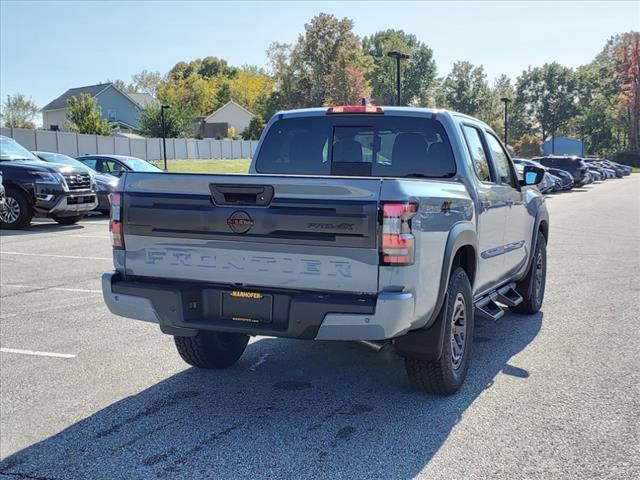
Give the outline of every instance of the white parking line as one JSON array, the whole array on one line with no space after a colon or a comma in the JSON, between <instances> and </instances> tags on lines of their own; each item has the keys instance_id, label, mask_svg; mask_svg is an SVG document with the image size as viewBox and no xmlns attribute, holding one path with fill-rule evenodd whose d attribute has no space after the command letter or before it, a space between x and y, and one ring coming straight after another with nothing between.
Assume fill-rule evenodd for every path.
<instances>
[{"instance_id":1,"label":"white parking line","mask_svg":"<svg viewBox=\"0 0 640 480\"><path fill-rule=\"evenodd\" d=\"M40 356L62 358L74 358L77 356L74 354L67 354L61 353L47 352L27 350L8 348L0 348L0 352L7 353L23 354L25 355Z\"/></svg>"},{"instance_id":2,"label":"white parking line","mask_svg":"<svg viewBox=\"0 0 640 480\"><path fill-rule=\"evenodd\" d=\"M102 290L92 289L81 289L73 288L55 287L51 287L31 285L9 284L0 284L0 288L11 287L15 288L36 289L42 290L43 289L57 291L61 291L81 293L102 293Z\"/></svg>"},{"instance_id":3,"label":"white parking line","mask_svg":"<svg viewBox=\"0 0 640 480\"><path fill-rule=\"evenodd\" d=\"M100 260L112 260L112 257L103 257L81 256L62 255L48 254L29 253L17 252L12 252L2 251L0 254L5 255L33 256L38 257L58 258L75 259Z\"/></svg>"}]
</instances>

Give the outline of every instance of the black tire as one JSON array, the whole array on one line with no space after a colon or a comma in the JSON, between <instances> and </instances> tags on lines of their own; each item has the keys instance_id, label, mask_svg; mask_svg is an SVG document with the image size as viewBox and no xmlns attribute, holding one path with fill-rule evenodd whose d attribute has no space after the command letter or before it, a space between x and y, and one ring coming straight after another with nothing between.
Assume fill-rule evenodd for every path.
<instances>
[{"instance_id":1,"label":"black tire","mask_svg":"<svg viewBox=\"0 0 640 480\"><path fill-rule=\"evenodd\" d=\"M546 282L546 266L547 262L546 249L546 241L544 235L540 232L537 233L536 246L533 258L532 263L527 274L522 280L517 283L516 289L520 295L524 298L523 302L514 307L509 307L512 312L523 314L535 314L540 310L543 302Z\"/></svg>"},{"instance_id":2,"label":"black tire","mask_svg":"<svg viewBox=\"0 0 640 480\"><path fill-rule=\"evenodd\" d=\"M205 331L200 331L197 335L190 337L175 336L174 338L177 350L183 360L190 365L198 368L211 369L222 369L234 365L241 356L245 350L249 340L249 336L242 334L228 333Z\"/></svg>"},{"instance_id":3,"label":"black tire","mask_svg":"<svg viewBox=\"0 0 640 480\"><path fill-rule=\"evenodd\" d=\"M4 229L22 229L27 228L30 224L33 214L32 208L27 196L22 190L12 187L7 187L5 194L5 206L3 210L0 214L0 226Z\"/></svg>"},{"instance_id":4,"label":"black tire","mask_svg":"<svg viewBox=\"0 0 640 480\"><path fill-rule=\"evenodd\" d=\"M56 216L51 217L58 223L62 225L71 225L75 224L79 221L85 216L83 215L78 215L74 216L66 216L62 217Z\"/></svg>"},{"instance_id":5,"label":"black tire","mask_svg":"<svg viewBox=\"0 0 640 480\"><path fill-rule=\"evenodd\" d=\"M469 367L472 350L474 325L472 289L466 273L462 268L456 268L451 274L447 290L447 301L444 306L443 317L445 331L442 355L437 361L430 361L417 357L405 357L405 366L411 387L415 390L428 393L442 395L450 395L458 391L466 378ZM454 319L460 320L460 308L464 314L465 329L462 336L455 338L453 327ZM454 359L453 350L454 341L459 346L458 340L461 340L461 350L460 357ZM463 303L459 303L461 298Z\"/></svg>"}]
</instances>

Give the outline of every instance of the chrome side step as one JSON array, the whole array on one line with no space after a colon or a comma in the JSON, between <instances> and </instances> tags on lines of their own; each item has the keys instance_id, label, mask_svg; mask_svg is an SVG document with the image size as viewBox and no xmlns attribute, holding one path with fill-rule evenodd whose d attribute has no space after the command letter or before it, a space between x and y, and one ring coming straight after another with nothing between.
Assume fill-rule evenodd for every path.
<instances>
[{"instance_id":1,"label":"chrome side step","mask_svg":"<svg viewBox=\"0 0 640 480\"><path fill-rule=\"evenodd\" d=\"M482 318L489 320L496 321L504 315L504 310L495 301L498 296L496 292L492 292L492 293L484 297L474 304L475 309L475 313Z\"/></svg>"},{"instance_id":2,"label":"chrome side step","mask_svg":"<svg viewBox=\"0 0 640 480\"><path fill-rule=\"evenodd\" d=\"M497 301L503 304L511 307L519 305L523 301L523 297L515 290L515 283L511 283L501 288L497 291Z\"/></svg>"},{"instance_id":3,"label":"chrome side step","mask_svg":"<svg viewBox=\"0 0 640 480\"><path fill-rule=\"evenodd\" d=\"M515 283L511 283L506 285L505 285L496 291L490 293L474 303L475 313L482 318L495 321L502 317L505 313L503 308L500 304L505 305L509 307L518 305L523 302L523 298L515 289Z\"/></svg>"}]
</instances>

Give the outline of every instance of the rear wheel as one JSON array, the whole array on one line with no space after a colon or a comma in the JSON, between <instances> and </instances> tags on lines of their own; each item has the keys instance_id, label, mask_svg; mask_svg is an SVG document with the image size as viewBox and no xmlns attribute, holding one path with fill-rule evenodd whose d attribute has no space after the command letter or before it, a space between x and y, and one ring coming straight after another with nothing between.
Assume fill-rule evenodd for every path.
<instances>
[{"instance_id":1,"label":"rear wheel","mask_svg":"<svg viewBox=\"0 0 640 480\"><path fill-rule=\"evenodd\" d=\"M78 215L74 216L67 216L63 217L53 216L53 219L58 223L64 225L71 225L76 223L81 220L84 216L85 215Z\"/></svg>"},{"instance_id":2,"label":"rear wheel","mask_svg":"<svg viewBox=\"0 0 640 480\"><path fill-rule=\"evenodd\" d=\"M448 285L444 316L445 321L442 353L438 361L430 361L417 357L405 357L405 366L411 387L415 390L434 394L447 395L455 393L462 385L466 377L469 367L474 327L474 323L471 286L466 273L462 268L457 268L451 275Z\"/></svg>"},{"instance_id":3,"label":"rear wheel","mask_svg":"<svg viewBox=\"0 0 640 480\"><path fill-rule=\"evenodd\" d=\"M245 350L249 340L249 336L242 334L228 333L205 331L200 331L194 336L189 337L175 336L174 338L177 350L183 360L190 365L198 368L211 369L221 369L229 367L236 363Z\"/></svg>"},{"instance_id":4,"label":"rear wheel","mask_svg":"<svg viewBox=\"0 0 640 480\"><path fill-rule=\"evenodd\" d=\"M29 226L33 215L31 206L25 193L18 189L10 187L6 189L5 204L4 208L0 212L0 224L3 229L21 229Z\"/></svg>"},{"instance_id":5,"label":"rear wheel","mask_svg":"<svg viewBox=\"0 0 640 480\"><path fill-rule=\"evenodd\" d=\"M525 277L517 283L516 289L524 299L522 303L513 307L509 307L512 312L526 314L533 314L539 311L543 303L546 281L546 241L544 235L538 231L533 259L529 271Z\"/></svg>"}]
</instances>

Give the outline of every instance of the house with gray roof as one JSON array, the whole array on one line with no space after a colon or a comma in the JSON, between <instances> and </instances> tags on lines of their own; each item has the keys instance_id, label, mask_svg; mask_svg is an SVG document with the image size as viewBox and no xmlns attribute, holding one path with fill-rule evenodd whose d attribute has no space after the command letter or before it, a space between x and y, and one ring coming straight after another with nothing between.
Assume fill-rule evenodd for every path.
<instances>
[{"instance_id":1,"label":"house with gray roof","mask_svg":"<svg viewBox=\"0 0 640 480\"><path fill-rule=\"evenodd\" d=\"M199 122L199 133L202 138L225 138L229 127L234 127L237 135L241 134L243 130L247 127L255 115L235 101L231 100Z\"/></svg>"},{"instance_id":2,"label":"house with gray roof","mask_svg":"<svg viewBox=\"0 0 640 480\"><path fill-rule=\"evenodd\" d=\"M153 104L157 102L151 95L144 93L125 93L111 82L93 85L74 88L68 90L42 108L43 122L43 128L50 130L68 131L67 118L67 103L71 97L78 96L83 93L87 94L94 98L101 110L102 118L112 124L116 125L118 130L127 131L139 131L139 119L140 113Z\"/></svg>"}]
</instances>

